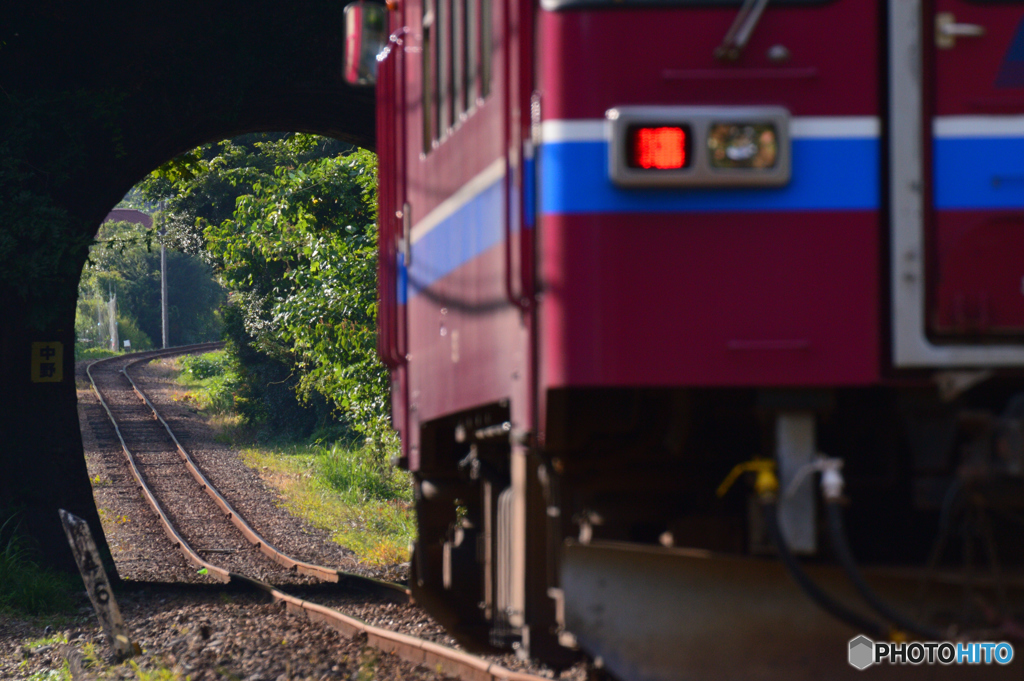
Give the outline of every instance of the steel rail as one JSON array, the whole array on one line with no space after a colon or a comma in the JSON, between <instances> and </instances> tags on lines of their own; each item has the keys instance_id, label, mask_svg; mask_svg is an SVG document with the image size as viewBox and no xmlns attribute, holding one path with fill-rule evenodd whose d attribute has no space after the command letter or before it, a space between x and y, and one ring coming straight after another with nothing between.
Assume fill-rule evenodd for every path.
<instances>
[{"instance_id":1,"label":"steel rail","mask_svg":"<svg viewBox=\"0 0 1024 681\"><path fill-rule=\"evenodd\" d=\"M192 563L204 567L220 581L246 585L266 594L275 602L284 603L288 612L329 626L348 638L361 634L367 635L367 644L385 652L389 652L408 662L468 681L549 681L546 677L510 670L486 659L412 636L377 627L328 607L298 598L260 580L227 570L203 560L179 534L142 477L112 413L97 387L91 372L92 366L123 357L99 360L88 365L87 370L93 389L111 420L136 479L150 504L157 513L165 532ZM198 469L150 400L131 378L127 370L129 366L165 356L198 352L209 346L215 347L220 344L206 344L197 346L185 346L165 351L154 352L129 362L121 371L133 386L133 390L143 399L168 431L182 456L186 458L190 471L202 478L204 487L230 506ZM357 580L390 590L400 590L407 599L409 593L397 585L335 570L338 581ZM241 519L232 508L230 517Z\"/></svg>"},{"instance_id":2,"label":"steel rail","mask_svg":"<svg viewBox=\"0 0 1024 681\"><path fill-rule=\"evenodd\" d=\"M120 371L130 383L134 391L150 409L155 417L163 426L172 441L189 472L247 541L276 563L287 569L325 581L337 583L358 584L369 588L377 594L405 602L409 602L409 591L401 585L297 560L279 550L253 529L204 474L178 439L163 416L141 388L134 381L128 371L131 366L162 357L199 352L222 347L224 343L209 343L144 353L139 358L130 360ZM134 474L151 506L160 518L165 532L185 555L189 561L212 572L222 581L229 582L226 571L212 569L211 564L201 558L176 531L150 489L143 481L132 454L126 444L116 421L96 385L91 372L92 367L101 362L110 362L124 357L120 356L95 361L86 368L93 387L113 424Z\"/></svg>"},{"instance_id":3,"label":"steel rail","mask_svg":"<svg viewBox=\"0 0 1024 681\"><path fill-rule=\"evenodd\" d=\"M377 627L328 607L307 601L291 595L261 581L232 573L239 581L265 593L275 602L284 603L288 612L331 627L349 639L361 633L366 635L368 644L382 651L392 653L408 662L426 667L434 671L468 681L551 681L546 677L510 670L496 663L474 655L409 635Z\"/></svg>"},{"instance_id":4,"label":"steel rail","mask_svg":"<svg viewBox=\"0 0 1024 681\"><path fill-rule=\"evenodd\" d=\"M108 404L97 387L92 371L95 365L124 357L118 356L95 361L89 364L86 369L92 388L108 416L118 437L132 473L148 502L160 520L162 529L172 542L184 555L187 560L201 569L206 569L209 575L221 582L228 583L232 580L229 571L206 561L192 548L176 529L143 477L133 454L128 446L117 422ZM147 353L150 359L167 355L181 353L181 348L174 351L166 351ZM185 350L194 352L205 346L192 346L193 350Z\"/></svg>"},{"instance_id":5,"label":"steel rail","mask_svg":"<svg viewBox=\"0 0 1024 681\"><path fill-rule=\"evenodd\" d=\"M150 361L154 358L148 357L129 362L122 371L136 393L150 409L155 417L163 426L191 475L225 514L227 519L240 531L245 538L265 555L276 563L287 569L328 582L356 579L361 582L371 584L376 590L391 590L400 592L407 597L409 592L401 586L386 582L295 559L281 551L256 531L227 500L201 470L187 450L182 445L167 422L148 396L131 377L129 370L134 365Z\"/></svg>"}]
</instances>

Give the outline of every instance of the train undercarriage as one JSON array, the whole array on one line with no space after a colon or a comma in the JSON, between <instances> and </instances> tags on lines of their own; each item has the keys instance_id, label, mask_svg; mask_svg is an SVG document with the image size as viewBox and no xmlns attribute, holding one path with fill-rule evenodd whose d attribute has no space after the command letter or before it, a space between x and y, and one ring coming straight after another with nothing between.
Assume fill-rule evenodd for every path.
<instances>
[{"instance_id":1,"label":"train undercarriage","mask_svg":"<svg viewBox=\"0 0 1024 681\"><path fill-rule=\"evenodd\" d=\"M1024 403L1016 377L942 376L942 385L837 389L574 389L548 393L546 431L538 435L513 430L506 403L437 420L423 427L421 467L416 476L420 526L413 567L413 596L433 610L465 646L479 650L517 650L560 668L578 659L581 648L621 678L680 678L679 674L719 673L730 668L728 650L744 651L773 670L793 668L796 678L819 678L835 669L837 651L816 664L806 651L857 635L855 629L817 608L782 566L753 476L740 476L731 490L721 486L738 464L756 472L765 461L778 471L777 516L786 549L830 598L853 605L861 601L842 570L842 549L831 536L830 503L816 489L824 461L840 461L845 486L838 501L845 547L880 599L924 629L950 638L986 634L993 639L1019 637L1024 613ZM861 604L853 609L893 631L901 629Z\"/></svg>"}]
</instances>

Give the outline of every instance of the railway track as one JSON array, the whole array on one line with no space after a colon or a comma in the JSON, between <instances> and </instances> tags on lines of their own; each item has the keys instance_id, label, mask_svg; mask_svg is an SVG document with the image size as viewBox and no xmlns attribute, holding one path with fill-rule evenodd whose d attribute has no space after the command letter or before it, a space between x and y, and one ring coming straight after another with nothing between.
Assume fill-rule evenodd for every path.
<instances>
[{"instance_id":1,"label":"railway track","mask_svg":"<svg viewBox=\"0 0 1024 681\"><path fill-rule=\"evenodd\" d=\"M505 679L509 681L540 681L543 677L507 669L492 660L471 655L436 642L373 625L338 610L289 594L281 584L303 585L317 582L336 583L393 603L403 602L412 606L405 587L304 561L288 555L254 529L210 480L180 441L161 411L132 376L132 367L163 357L210 351L222 344L212 343L110 358L91 363L85 372L114 429L130 470L168 538L205 579L252 588L285 605L288 611L330 626L346 636L365 635L369 645L444 674L464 679Z\"/></svg>"}]
</instances>

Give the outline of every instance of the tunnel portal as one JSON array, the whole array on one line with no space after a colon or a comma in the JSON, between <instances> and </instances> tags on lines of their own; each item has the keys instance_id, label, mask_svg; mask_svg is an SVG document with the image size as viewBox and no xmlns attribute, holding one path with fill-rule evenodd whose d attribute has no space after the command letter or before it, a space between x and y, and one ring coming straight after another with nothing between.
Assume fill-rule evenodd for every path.
<instances>
[{"instance_id":1,"label":"tunnel portal","mask_svg":"<svg viewBox=\"0 0 1024 681\"><path fill-rule=\"evenodd\" d=\"M182 0L173 3L135 2L82 3L63 0L13 0L5 4L0 30L0 451L0 512L21 511L22 528L37 539L47 565L74 570L56 510L62 507L89 520L97 536L103 537L87 477L77 413L74 373L74 321L78 283L91 240L108 211L149 171L201 143L259 131L317 132L372 149L374 140L373 90L349 88L341 78L344 1Z\"/></svg>"}]
</instances>

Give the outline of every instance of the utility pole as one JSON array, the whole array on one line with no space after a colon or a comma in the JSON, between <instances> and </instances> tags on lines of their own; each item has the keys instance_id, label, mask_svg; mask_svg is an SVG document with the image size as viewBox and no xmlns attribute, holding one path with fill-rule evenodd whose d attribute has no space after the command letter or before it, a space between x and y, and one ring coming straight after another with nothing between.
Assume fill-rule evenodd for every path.
<instances>
[{"instance_id":1,"label":"utility pole","mask_svg":"<svg viewBox=\"0 0 1024 681\"><path fill-rule=\"evenodd\" d=\"M166 349L168 346L168 324L167 301L166 251L164 240L166 233L166 228L162 225L159 231L161 239L160 251L161 259L161 312L162 334L162 348Z\"/></svg>"},{"instance_id":2,"label":"utility pole","mask_svg":"<svg viewBox=\"0 0 1024 681\"><path fill-rule=\"evenodd\" d=\"M114 352L118 352L118 330L116 317L117 313L116 293L109 291L108 312L108 320L110 340L110 349Z\"/></svg>"}]
</instances>

